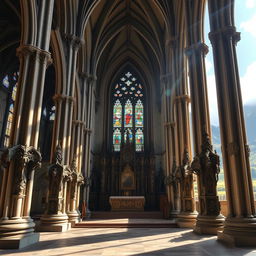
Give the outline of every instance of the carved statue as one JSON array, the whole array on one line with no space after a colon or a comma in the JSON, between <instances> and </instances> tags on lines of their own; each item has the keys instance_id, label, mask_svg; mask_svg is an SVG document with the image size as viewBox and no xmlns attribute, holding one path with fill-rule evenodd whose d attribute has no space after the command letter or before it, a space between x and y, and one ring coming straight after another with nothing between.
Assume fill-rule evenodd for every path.
<instances>
[{"instance_id":1,"label":"carved statue","mask_svg":"<svg viewBox=\"0 0 256 256\"><path fill-rule=\"evenodd\" d=\"M211 143L210 138L205 130L203 136L203 141L201 149L202 149L201 153L195 157L192 163L190 168L193 173L197 174L199 178L200 192L200 214L207 215L220 215L220 205L217 194L217 187L218 175L220 171L220 162L219 157L215 151L213 151L213 147Z\"/></svg>"}]
</instances>

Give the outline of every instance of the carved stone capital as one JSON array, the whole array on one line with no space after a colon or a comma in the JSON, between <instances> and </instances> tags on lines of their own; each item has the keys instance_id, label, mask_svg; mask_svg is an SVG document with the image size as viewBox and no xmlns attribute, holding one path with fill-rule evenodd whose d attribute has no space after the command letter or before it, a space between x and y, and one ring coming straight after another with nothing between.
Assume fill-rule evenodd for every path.
<instances>
[{"instance_id":1,"label":"carved stone capital","mask_svg":"<svg viewBox=\"0 0 256 256\"><path fill-rule=\"evenodd\" d=\"M213 31L209 33L209 38L212 44L214 44L216 43L223 38L224 38L227 40L233 40L231 41L235 44L237 44L238 40L239 42L241 38L240 35L240 33L236 31L236 27L234 26L228 26L221 28L217 30Z\"/></svg>"},{"instance_id":2,"label":"carved stone capital","mask_svg":"<svg viewBox=\"0 0 256 256\"><path fill-rule=\"evenodd\" d=\"M175 128L176 122L166 122L165 121L164 126L168 128L171 127L173 128L174 126Z\"/></svg>"},{"instance_id":3,"label":"carved stone capital","mask_svg":"<svg viewBox=\"0 0 256 256\"><path fill-rule=\"evenodd\" d=\"M60 94L56 94L53 96L53 100L56 102L60 102L65 100L71 102L71 103L75 102L75 97L70 96L68 95Z\"/></svg>"},{"instance_id":4,"label":"carved stone capital","mask_svg":"<svg viewBox=\"0 0 256 256\"><path fill-rule=\"evenodd\" d=\"M1 157L1 168L8 168L12 162L13 172L13 179L12 194L22 197L26 195L26 187L27 183L31 178L31 174L35 169L40 167L41 163L41 156L40 152L33 147L32 146L28 147L23 145L16 145L16 146L6 149L3 153Z\"/></svg>"},{"instance_id":5,"label":"carved stone capital","mask_svg":"<svg viewBox=\"0 0 256 256\"><path fill-rule=\"evenodd\" d=\"M206 56L209 51L209 47L204 43L202 42L200 42L189 46L185 49L185 53L187 56L191 56L195 54L201 54L199 55L203 54L203 56Z\"/></svg>"},{"instance_id":6,"label":"carved stone capital","mask_svg":"<svg viewBox=\"0 0 256 256\"><path fill-rule=\"evenodd\" d=\"M86 123L80 120L73 120L73 124L78 126L85 127L86 124L84 124Z\"/></svg>"},{"instance_id":7,"label":"carved stone capital","mask_svg":"<svg viewBox=\"0 0 256 256\"><path fill-rule=\"evenodd\" d=\"M88 81L89 85L93 86L94 82L98 81L97 80L97 76L92 74L89 74L87 80L88 78Z\"/></svg>"},{"instance_id":8,"label":"carved stone capital","mask_svg":"<svg viewBox=\"0 0 256 256\"><path fill-rule=\"evenodd\" d=\"M188 102L189 104L190 100L190 96L186 94L182 95L180 95L175 97L174 101L177 102Z\"/></svg>"},{"instance_id":9,"label":"carved stone capital","mask_svg":"<svg viewBox=\"0 0 256 256\"><path fill-rule=\"evenodd\" d=\"M160 76L160 81L163 86L167 86L169 82L170 82L172 78L172 74L170 73L166 73L168 74L164 74Z\"/></svg>"},{"instance_id":10,"label":"carved stone capital","mask_svg":"<svg viewBox=\"0 0 256 256\"><path fill-rule=\"evenodd\" d=\"M172 38L168 38L166 41L166 46L171 47L169 48L174 49L178 47L179 45L179 38L177 37L170 37Z\"/></svg>"},{"instance_id":11,"label":"carved stone capital","mask_svg":"<svg viewBox=\"0 0 256 256\"><path fill-rule=\"evenodd\" d=\"M73 48L73 50L77 51L80 47L83 42L84 41L80 40L82 39L74 35L68 34L64 34L64 39L68 44L69 46Z\"/></svg>"},{"instance_id":12,"label":"carved stone capital","mask_svg":"<svg viewBox=\"0 0 256 256\"><path fill-rule=\"evenodd\" d=\"M39 61L41 63L45 65L50 65L52 62L52 60L50 52L46 51L31 45L22 45L18 48L17 49L17 56L20 58L32 57L35 61Z\"/></svg>"}]
</instances>

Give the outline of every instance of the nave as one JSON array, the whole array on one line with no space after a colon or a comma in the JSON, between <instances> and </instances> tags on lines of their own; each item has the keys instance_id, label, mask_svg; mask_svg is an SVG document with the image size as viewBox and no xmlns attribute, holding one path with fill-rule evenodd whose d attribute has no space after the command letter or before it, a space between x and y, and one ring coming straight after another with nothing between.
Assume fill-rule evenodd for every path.
<instances>
[{"instance_id":1,"label":"nave","mask_svg":"<svg viewBox=\"0 0 256 256\"><path fill-rule=\"evenodd\" d=\"M210 235L204 236L200 236L193 233L191 229L169 228L83 228L75 228L65 233L41 233L39 242L26 248L19 250L0 250L0 255L17 256L62 256L69 255L73 256L78 255L103 256L126 256L130 255L137 256L178 256L182 255L193 256L256 256L256 250L248 248L236 248L228 247L217 241L215 236Z\"/></svg>"}]
</instances>

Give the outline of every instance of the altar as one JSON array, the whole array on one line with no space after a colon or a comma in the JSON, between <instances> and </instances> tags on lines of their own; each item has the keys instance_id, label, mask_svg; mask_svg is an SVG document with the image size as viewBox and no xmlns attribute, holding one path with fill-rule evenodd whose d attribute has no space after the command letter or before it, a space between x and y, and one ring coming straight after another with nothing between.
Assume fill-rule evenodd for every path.
<instances>
[{"instance_id":1,"label":"altar","mask_svg":"<svg viewBox=\"0 0 256 256\"><path fill-rule=\"evenodd\" d=\"M109 201L111 208L112 211L144 211L145 199L145 197L143 196L110 196Z\"/></svg>"}]
</instances>

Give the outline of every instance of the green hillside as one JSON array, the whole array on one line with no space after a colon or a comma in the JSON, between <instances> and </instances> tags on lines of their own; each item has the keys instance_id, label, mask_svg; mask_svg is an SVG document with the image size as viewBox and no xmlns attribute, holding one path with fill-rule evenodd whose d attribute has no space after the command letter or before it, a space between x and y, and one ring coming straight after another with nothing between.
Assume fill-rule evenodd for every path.
<instances>
[{"instance_id":1,"label":"green hillside","mask_svg":"<svg viewBox=\"0 0 256 256\"><path fill-rule=\"evenodd\" d=\"M256 193L256 105L247 105L245 106L244 107L244 114L246 126L247 134L247 139L250 149L250 163L253 182L254 188L254 193ZM212 136L214 148L220 156L221 158L221 144L219 127L217 126L212 126ZM224 177L223 168L222 157L221 159L221 172L219 176L218 188L218 192L220 197L221 198L225 196L225 190Z\"/></svg>"}]
</instances>

